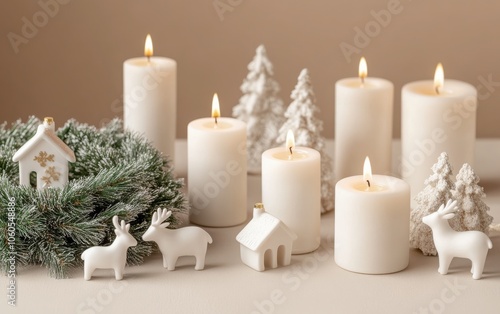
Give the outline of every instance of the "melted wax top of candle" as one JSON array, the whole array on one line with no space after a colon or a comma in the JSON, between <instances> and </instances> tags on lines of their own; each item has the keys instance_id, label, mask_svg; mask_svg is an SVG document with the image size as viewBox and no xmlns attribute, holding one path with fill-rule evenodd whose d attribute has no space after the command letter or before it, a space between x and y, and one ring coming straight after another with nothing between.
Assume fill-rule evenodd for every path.
<instances>
[{"instance_id":1,"label":"melted wax top of candle","mask_svg":"<svg viewBox=\"0 0 500 314\"><path fill-rule=\"evenodd\" d=\"M308 155L299 149L295 151L294 151L292 155L291 156L288 150L284 151L278 152L274 154L273 155L274 158L282 160L288 160L292 161L295 160L299 160L306 159Z\"/></svg>"},{"instance_id":2,"label":"melted wax top of candle","mask_svg":"<svg viewBox=\"0 0 500 314\"><path fill-rule=\"evenodd\" d=\"M377 84L372 84L374 83L367 78L366 77L364 82L363 84L360 78L356 78L346 83L346 86L356 88L365 88L370 89L368 88L373 88L377 87Z\"/></svg>"},{"instance_id":3,"label":"melted wax top of candle","mask_svg":"<svg viewBox=\"0 0 500 314\"><path fill-rule=\"evenodd\" d=\"M231 127L231 124L226 122L220 121L220 117L216 126L214 119L212 118L211 117L212 121L203 124L203 126L204 128L217 130L218 129L227 129Z\"/></svg>"},{"instance_id":4,"label":"melted wax top of candle","mask_svg":"<svg viewBox=\"0 0 500 314\"><path fill-rule=\"evenodd\" d=\"M385 186L378 185L375 183L371 182L370 187L368 186L367 182L360 182L356 184L355 183L354 188L357 190L367 192L374 192L387 190Z\"/></svg>"}]
</instances>

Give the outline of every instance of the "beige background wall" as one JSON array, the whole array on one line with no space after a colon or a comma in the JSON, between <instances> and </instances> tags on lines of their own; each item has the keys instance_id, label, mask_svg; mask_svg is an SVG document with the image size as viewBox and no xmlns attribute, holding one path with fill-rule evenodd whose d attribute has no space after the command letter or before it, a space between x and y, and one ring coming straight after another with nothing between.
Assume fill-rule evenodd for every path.
<instances>
[{"instance_id":1,"label":"beige background wall","mask_svg":"<svg viewBox=\"0 0 500 314\"><path fill-rule=\"evenodd\" d=\"M325 127L325 136L333 138L334 104L334 82L340 78L357 75L357 64L361 54L367 58L370 76L382 77L394 81L396 92L395 98L394 137L400 137L400 89L405 83L415 80L432 78L437 62L443 62L446 77L466 81L479 87L478 137L500 137L498 122L500 115L500 1L406 0L363 0L309 1L271 0L207 0L201 1L119 0L99 1L41 0L37 1L0 1L0 120L12 121L32 115L43 116L52 115L61 123L70 118L97 125L122 114L122 62L128 58L142 55L145 34L152 33L156 55L172 57L178 61L178 138L186 137L186 126L189 121L209 114L212 93L217 91L220 97L222 114L228 116L241 95L239 87L247 72L246 68L260 43L264 43L275 68L275 77L281 86L281 95L287 105L299 71L305 67L309 67ZM356 28L365 29L366 25L373 26L369 43L358 43L359 51L351 53L352 62L348 62L340 47L342 43L355 46ZM389 5L393 12L387 25L381 26L372 13L387 10ZM23 25L34 21L40 26L23 35ZM18 45L10 43L16 35L24 37ZM43 2L49 4L51 16L43 12ZM213 4L218 5L221 11L217 12Z\"/></svg>"}]
</instances>

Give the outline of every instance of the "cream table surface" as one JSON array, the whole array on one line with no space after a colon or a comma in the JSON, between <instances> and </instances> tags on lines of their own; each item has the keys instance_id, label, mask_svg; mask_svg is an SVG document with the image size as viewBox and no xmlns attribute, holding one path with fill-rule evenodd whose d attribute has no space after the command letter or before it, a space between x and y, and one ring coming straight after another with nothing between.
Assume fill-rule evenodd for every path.
<instances>
[{"instance_id":1,"label":"cream table surface","mask_svg":"<svg viewBox=\"0 0 500 314\"><path fill-rule=\"evenodd\" d=\"M500 313L500 233L492 233L493 248L488 255L482 280L473 280L469 271L470 261L456 258L451 264L449 274L444 276L437 273L438 257L426 257L414 249L410 251L410 265L404 271L387 275L365 275L348 272L337 266L333 258L334 212L321 216L321 246L316 252L303 255L294 255L290 266L258 273L242 264L239 257L239 245L234 238L245 224L229 228L206 228L215 241L208 248L205 271L194 271L192 257L180 258L175 271L168 271L162 267L159 253L147 258L142 266L126 267L124 281L114 281L111 270L97 270L90 282L83 281L83 269L74 270L69 279L57 280L48 277L46 269L35 266L21 269L17 279L17 308L7 305L7 278L0 275L0 286L5 289L0 304L0 313L266 313ZM481 139L477 141L475 169L487 194L485 201L489 206L495 223L500 223L500 139ZM260 176L248 176L248 211L250 216L253 203L260 201ZM176 144L176 171L180 177L186 175L186 140L178 140ZM394 165L399 155L400 144L394 141ZM328 141L329 151L333 157L333 141Z\"/></svg>"}]
</instances>

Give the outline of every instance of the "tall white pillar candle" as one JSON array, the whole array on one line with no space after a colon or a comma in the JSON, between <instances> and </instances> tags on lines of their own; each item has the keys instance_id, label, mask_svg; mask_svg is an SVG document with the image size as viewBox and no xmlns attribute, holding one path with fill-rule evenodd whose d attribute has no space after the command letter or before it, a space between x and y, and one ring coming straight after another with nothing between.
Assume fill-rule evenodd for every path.
<instances>
[{"instance_id":1,"label":"tall white pillar candle","mask_svg":"<svg viewBox=\"0 0 500 314\"><path fill-rule=\"evenodd\" d=\"M217 95L214 95L213 103L212 118L204 118L195 120L189 123L187 132L188 194L191 207L190 212L190 222L197 224L212 227L224 227L236 225L245 222L247 215L246 207L247 201L246 125L244 122L231 118L220 118L219 107Z\"/></svg>"},{"instance_id":2,"label":"tall white pillar candle","mask_svg":"<svg viewBox=\"0 0 500 314\"><path fill-rule=\"evenodd\" d=\"M292 248L292 254L299 254L306 253L316 250L320 244L320 217L321 211L320 202L321 198L320 171L320 153L314 149L303 147L293 147L293 134L289 131L287 138L287 146L269 149L262 154L262 201L268 212L278 218L290 228L297 236Z\"/></svg>"},{"instance_id":3,"label":"tall white pillar candle","mask_svg":"<svg viewBox=\"0 0 500 314\"><path fill-rule=\"evenodd\" d=\"M126 129L137 132L145 136L159 151L168 156L173 161L175 155L174 148L176 133L176 61L168 58L160 57L153 57L152 42L148 34L145 47L145 57L133 58L125 61L123 67L124 79L123 83L124 97L124 125Z\"/></svg>"},{"instance_id":4,"label":"tall white pillar candle","mask_svg":"<svg viewBox=\"0 0 500 314\"><path fill-rule=\"evenodd\" d=\"M409 260L409 228L410 206L410 186L402 180L394 177L369 174L370 187L367 182L367 176L353 176L342 179L336 184L334 256L337 265L349 271L368 274L380 274L397 272L407 267Z\"/></svg>"},{"instance_id":5,"label":"tall white pillar candle","mask_svg":"<svg viewBox=\"0 0 500 314\"><path fill-rule=\"evenodd\" d=\"M442 152L446 152L454 171L458 171L464 163L473 164L475 143L477 98L477 90L470 84L454 80L444 80L442 69L437 68L435 82L431 80L408 83L402 89L402 101L401 136L402 148L401 177L411 185L412 207L415 205L414 198L424 187L424 182L432 173L431 168Z\"/></svg>"},{"instance_id":6,"label":"tall white pillar candle","mask_svg":"<svg viewBox=\"0 0 500 314\"><path fill-rule=\"evenodd\" d=\"M359 77L342 79L336 82L335 89L335 136L334 169L336 181L359 173L358 168L366 156L370 156L372 163L381 174L387 174L391 172L393 102L393 84L389 81L384 79L367 77L366 63L362 57L360 64Z\"/></svg>"}]
</instances>

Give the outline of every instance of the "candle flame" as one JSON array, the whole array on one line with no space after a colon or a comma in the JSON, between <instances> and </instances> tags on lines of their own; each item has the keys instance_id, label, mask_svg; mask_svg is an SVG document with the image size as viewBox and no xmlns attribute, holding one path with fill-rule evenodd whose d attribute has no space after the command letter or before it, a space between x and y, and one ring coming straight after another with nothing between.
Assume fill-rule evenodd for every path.
<instances>
[{"instance_id":1,"label":"candle flame","mask_svg":"<svg viewBox=\"0 0 500 314\"><path fill-rule=\"evenodd\" d=\"M145 41L144 55L149 58L153 55L153 45L152 40L150 34L148 34Z\"/></svg>"},{"instance_id":2,"label":"candle flame","mask_svg":"<svg viewBox=\"0 0 500 314\"><path fill-rule=\"evenodd\" d=\"M366 59L363 57L361 57L359 64L359 77L360 77L362 82L364 83L364 80L367 76L367 66Z\"/></svg>"},{"instance_id":3,"label":"candle flame","mask_svg":"<svg viewBox=\"0 0 500 314\"><path fill-rule=\"evenodd\" d=\"M286 146L289 151L290 151L290 155L294 154L293 153L293 149L295 148L295 144L294 135L292 131L293 130L288 130L286 138Z\"/></svg>"},{"instance_id":4,"label":"candle flame","mask_svg":"<svg viewBox=\"0 0 500 314\"><path fill-rule=\"evenodd\" d=\"M372 172L371 165L368 155L365 159L363 169L363 180L367 182L369 188L371 186L372 176Z\"/></svg>"},{"instance_id":5,"label":"candle flame","mask_svg":"<svg viewBox=\"0 0 500 314\"><path fill-rule=\"evenodd\" d=\"M211 116L215 119L215 123L217 123L217 118L221 117L220 116L220 108L219 101L217 93L214 93L212 103L212 112Z\"/></svg>"},{"instance_id":6,"label":"candle flame","mask_svg":"<svg viewBox=\"0 0 500 314\"><path fill-rule=\"evenodd\" d=\"M436 91L437 94L439 94L441 89L443 88L444 82L444 72L443 67L441 63L437 63L439 64L437 65L434 77L434 87Z\"/></svg>"}]
</instances>

